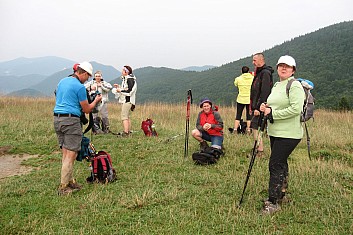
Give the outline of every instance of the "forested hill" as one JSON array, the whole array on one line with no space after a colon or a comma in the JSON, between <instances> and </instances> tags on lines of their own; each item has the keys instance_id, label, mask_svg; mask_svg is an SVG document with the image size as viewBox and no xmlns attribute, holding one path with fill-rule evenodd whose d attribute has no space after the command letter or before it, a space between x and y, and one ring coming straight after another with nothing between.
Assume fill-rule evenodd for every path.
<instances>
[{"instance_id":1,"label":"forested hill","mask_svg":"<svg viewBox=\"0 0 353 235\"><path fill-rule=\"evenodd\" d=\"M297 70L296 77L301 77L313 81L315 85L313 92L316 99L316 107L334 108L342 98L346 99L352 106L353 102L353 79L349 72L353 67L353 21L349 21L329 26L308 34L292 39L263 52L266 58L266 63L275 68L279 56L287 54L292 56L296 59L297 65ZM222 105L229 105L235 102L237 91L233 84L234 78L240 75L241 71L241 67L245 65L253 68L251 55L248 57L202 72L190 72L165 68L158 68L148 67L135 70L135 74L138 80L138 90L137 97L138 103L157 101L172 103L178 103L186 101L186 93L188 89L192 89L195 103L202 97L207 96L216 103ZM274 80L278 80L277 73L275 72ZM114 81L120 83L120 81L116 80Z\"/></svg>"}]
</instances>

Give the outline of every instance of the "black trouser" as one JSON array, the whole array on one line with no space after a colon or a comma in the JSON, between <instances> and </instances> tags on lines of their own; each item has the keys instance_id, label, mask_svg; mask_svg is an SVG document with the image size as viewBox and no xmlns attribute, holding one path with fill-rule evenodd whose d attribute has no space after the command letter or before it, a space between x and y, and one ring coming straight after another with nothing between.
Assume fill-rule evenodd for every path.
<instances>
[{"instance_id":1,"label":"black trouser","mask_svg":"<svg viewBox=\"0 0 353 235\"><path fill-rule=\"evenodd\" d=\"M281 191L287 187L288 169L288 164L287 159L288 161L289 156L302 139L281 138L270 136L271 154L269 164L270 177L269 184L269 201L275 203L284 196L284 192Z\"/></svg>"},{"instance_id":2,"label":"black trouser","mask_svg":"<svg viewBox=\"0 0 353 235\"><path fill-rule=\"evenodd\" d=\"M242 104L237 102L236 115L236 120L239 120L240 122L244 108L246 108L246 121L250 121L251 120L251 116L249 111L250 107L250 105L248 104Z\"/></svg>"}]
</instances>

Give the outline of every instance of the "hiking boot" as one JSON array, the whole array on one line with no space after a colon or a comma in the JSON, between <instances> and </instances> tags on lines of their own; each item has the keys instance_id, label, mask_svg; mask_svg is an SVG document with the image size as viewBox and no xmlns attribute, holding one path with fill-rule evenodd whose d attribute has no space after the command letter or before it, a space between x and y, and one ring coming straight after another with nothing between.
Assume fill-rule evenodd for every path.
<instances>
[{"instance_id":1,"label":"hiking boot","mask_svg":"<svg viewBox=\"0 0 353 235\"><path fill-rule=\"evenodd\" d=\"M221 147L222 152L221 156L225 156L225 152L226 150L223 144Z\"/></svg>"},{"instance_id":2,"label":"hiking boot","mask_svg":"<svg viewBox=\"0 0 353 235\"><path fill-rule=\"evenodd\" d=\"M277 203L280 205L287 204L292 202L292 199L286 195L285 195L280 199L278 199ZM269 198L266 198L261 201L264 203L269 202Z\"/></svg>"},{"instance_id":3,"label":"hiking boot","mask_svg":"<svg viewBox=\"0 0 353 235\"><path fill-rule=\"evenodd\" d=\"M74 190L72 191L78 191L82 189L83 187L83 186L77 183L75 179L73 179L73 180L69 182L68 187L70 187L70 188Z\"/></svg>"},{"instance_id":4,"label":"hiking boot","mask_svg":"<svg viewBox=\"0 0 353 235\"><path fill-rule=\"evenodd\" d=\"M59 196L64 196L72 194L74 191L74 189L73 189L67 185L60 185L57 191Z\"/></svg>"},{"instance_id":5,"label":"hiking boot","mask_svg":"<svg viewBox=\"0 0 353 235\"><path fill-rule=\"evenodd\" d=\"M130 136L130 133L122 132L121 137L124 137L125 138Z\"/></svg>"},{"instance_id":6,"label":"hiking boot","mask_svg":"<svg viewBox=\"0 0 353 235\"><path fill-rule=\"evenodd\" d=\"M110 133L110 131L109 126L105 128L103 132L106 134Z\"/></svg>"},{"instance_id":7,"label":"hiking boot","mask_svg":"<svg viewBox=\"0 0 353 235\"><path fill-rule=\"evenodd\" d=\"M105 134L104 131L103 131L100 129L97 130L93 132L95 135L101 134Z\"/></svg>"},{"instance_id":8,"label":"hiking boot","mask_svg":"<svg viewBox=\"0 0 353 235\"><path fill-rule=\"evenodd\" d=\"M200 151L204 151L207 150L205 149L209 147L208 143L206 141L202 141L201 143L200 141Z\"/></svg>"},{"instance_id":9,"label":"hiking boot","mask_svg":"<svg viewBox=\"0 0 353 235\"><path fill-rule=\"evenodd\" d=\"M265 201L264 204L264 205L261 212L262 212L263 215L271 215L276 212L281 210L281 208L279 204L277 203L278 204L273 204L273 203L269 201Z\"/></svg>"},{"instance_id":10,"label":"hiking boot","mask_svg":"<svg viewBox=\"0 0 353 235\"><path fill-rule=\"evenodd\" d=\"M278 203L282 205L283 204L291 203L292 201L292 199L286 195L284 196L280 199L279 198Z\"/></svg>"}]
</instances>

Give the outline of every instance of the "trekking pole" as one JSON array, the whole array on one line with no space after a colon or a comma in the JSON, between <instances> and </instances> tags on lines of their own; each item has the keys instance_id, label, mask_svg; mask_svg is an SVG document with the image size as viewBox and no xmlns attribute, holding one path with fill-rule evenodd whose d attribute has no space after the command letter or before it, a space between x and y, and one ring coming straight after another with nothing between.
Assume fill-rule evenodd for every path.
<instances>
[{"instance_id":1,"label":"trekking pole","mask_svg":"<svg viewBox=\"0 0 353 235\"><path fill-rule=\"evenodd\" d=\"M190 110L190 106L192 103L192 93L190 88L187 92L187 105L186 122L186 131L185 136L184 153L184 158L187 158L188 154L188 148L189 132L189 128Z\"/></svg>"},{"instance_id":2,"label":"trekking pole","mask_svg":"<svg viewBox=\"0 0 353 235\"><path fill-rule=\"evenodd\" d=\"M260 115L258 129L258 134L256 139L254 143L254 146L252 150L252 156L250 160L248 171L243 190L239 204L239 208L240 207L243 201L244 194L251 174L252 168L254 164L256 156L258 152L258 149L257 149L262 138L263 133L266 125L267 119L266 115L265 118L263 113L263 111Z\"/></svg>"},{"instance_id":3,"label":"trekking pole","mask_svg":"<svg viewBox=\"0 0 353 235\"><path fill-rule=\"evenodd\" d=\"M311 161L310 146L310 138L307 126L305 121L304 120L305 132L306 130L307 144L308 156L310 161Z\"/></svg>"}]
</instances>

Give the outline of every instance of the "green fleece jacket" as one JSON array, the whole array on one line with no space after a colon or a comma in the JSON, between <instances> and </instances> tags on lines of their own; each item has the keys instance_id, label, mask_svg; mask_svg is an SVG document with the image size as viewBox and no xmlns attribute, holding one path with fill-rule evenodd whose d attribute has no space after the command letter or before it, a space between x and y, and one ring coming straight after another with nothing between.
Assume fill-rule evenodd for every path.
<instances>
[{"instance_id":1,"label":"green fleece jacket","mask_svg":"<svg viewBox=\"0 0 353 235\"><path fill-rule=\"evenodd\" d=\"M291 86L289 92L289 98L287 95L286 90L286 86L289 80L295 77L291 77L286 80L275 83L269 96L267 100L268 105L271 106L274 123L268 123L268 135L270 136L286 138L299 139L303 138L303 131L302 126L300 120L300 116L303 106L305 98L305 94L300 82L294 81Z\"/></svg>"}]
</instances>

